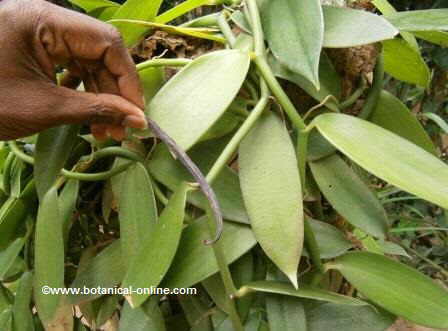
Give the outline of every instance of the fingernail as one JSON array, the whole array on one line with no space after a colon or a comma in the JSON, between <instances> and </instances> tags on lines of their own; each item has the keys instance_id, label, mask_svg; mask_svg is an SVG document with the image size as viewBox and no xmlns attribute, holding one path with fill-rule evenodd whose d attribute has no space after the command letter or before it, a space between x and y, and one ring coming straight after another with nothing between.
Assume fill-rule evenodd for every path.
<instances>
[{"instance_id":1,"label":"fingernail","mask_svg":"<svg viewBox=\"0 0 448 331\"><path fill-rule=\"evenodd\" d=\"M129 115L125 117L122 123L123 126L132 128L141 129L145 129L147 128L147 124L145 119L143 115L141 116L131 115Z\"/></svg>"}]
</instances>

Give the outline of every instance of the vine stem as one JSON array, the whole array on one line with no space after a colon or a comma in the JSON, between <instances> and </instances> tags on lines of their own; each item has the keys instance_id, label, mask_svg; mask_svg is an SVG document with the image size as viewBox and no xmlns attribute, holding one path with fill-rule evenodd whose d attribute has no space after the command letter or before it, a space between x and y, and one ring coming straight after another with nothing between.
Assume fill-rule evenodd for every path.
<instances>
[{"instance_id":1,"label":"vine stem","mask_svg":"<svg viewBox=\"0 0 448 331\"><path fill-rule=\"evenodd\" d=\"M268 91L267 86L263 80L261 83L261 98L248 117L229 142L226 146L221 154L215 162L206 177L207 181L211 184L216 178L223 168L227 163L237 149L239 144L251 129L261 115L267 104L269 99L269 95Z\"/></svg>"},{"instance_id":2,"label":"vine stem","mask_svg":"<svg viewBox=\"0 0 448 331\"><path fill-rule=\"evenodd\" d=\"M237 290L234 284L227 261L221 241L217 241L211 245L220 271L221 278L223 282L226 295L226 299L229 312L229 316L232 322L233 328L236 331L244 331L244 328L236 308L235 302L233 298ZM207 207L207 218L209 231L212 236L216 232L215 225L213 221L213 214L210 208L211 207Z\"/></svg>"},{"instance_id":3,"label":"vine stem","mask_svg":"<svg viewBox=\"0 0 448 331\"><path fill-rule=\"evenodd\" d=\"M230 26L227 21L228 13L228 11L223 11L219 16L217 20L218 25L222 33L226 39L230 47L233 48L236 42L236 40L235 36L232 31Z\"/></svg>"}]
</instances>

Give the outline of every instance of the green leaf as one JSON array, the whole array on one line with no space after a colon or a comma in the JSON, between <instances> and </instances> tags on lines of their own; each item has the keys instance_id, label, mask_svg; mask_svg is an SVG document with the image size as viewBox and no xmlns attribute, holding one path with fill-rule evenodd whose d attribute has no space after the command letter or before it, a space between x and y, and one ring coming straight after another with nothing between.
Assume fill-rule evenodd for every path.
<instances>
[{"instance_id":1,"label":"green leaf","mask_svg":"<svg viewBox=\"0 0 448 331\"><path fill-rule=\"evenodd\" d=\"M415 116L411 112L402 101L387 91L383 90L378 101L377 106L372 113L369 119L372 122L410 141L429 152L435 155L438 155L436 149L431 139Z\"/></svg>"},{"instance_id":2,"label":"green leaf","mask_svg":"<svg viewBox=\"0 0 448 331\"><path fill-rule=\"evenodd\" d=\"M430 82L430 71L419 51L413 48L409 43L402 39L395 39L391 40L383 41L383 47L384 67L385 71L395 78L400 80L426 88ZM408 69L412 67L412 71Z\"/></svg>"},{"instance_id":3,"label":"green leaf","mask_svg":"<svg viewBox=\"0 0 448 331\"><path fill-rule=\"evenodd\" d=\"M284 282L274 281L256 281L245 285L236 292L236 296L245 295L251 292L260 292L285 295L289 296L330 302L338 304L351 305L366 305L368 304L358 299L342 295L336 293L302 284L299 289L296 289L289 284Z\"/></svg>"},{"instance_id":4,"label":"green leaf","mask_svg":"<svg viewBox=\"0 0 448 331\"><path fill-rule=\"evenodd\" d=\"M174 7L158 16L157 15L156 22L161 23L166 23L171 21L185 14L190 11L194 10L194 9L204 5L213 5L215 1L213 0L186 0Z\"/></svg>"},{"instance_id":5,"label":"green leaf","mask_svg":"<svg viewBox=\"0 0 448 331\"><path fill-rule=\"evenodd\" d=\"M139 76L143 89L145 99L148 103L155 95L162 86L165 80L164 68L160 67L149 67L138 71Z\"/></svg>"},{"instance_id":6,"label":"green leaf","mask_svg":"<svg viewBox=\"0 0 448 331\"><path fill-rule=\"evenodd\" d=\"M69 156L76 141L79 128L77 125L65 125L59 127L51 128L44 131L39 134L36 145L34 172L34 176L36 183L36 188L40 199L43 199L44 194L46 193L55 182L60 172Z\"/></svg>"},{"instance_id":7,"label":"green leaf","mask_svg":"<svg viewBox=\"0 0 448 331\"><path fill-rule=\"evenodd\" d=\"M394 26L400 30L405 31L427 31L448 30L448 9L432 9L430 10L419 10L399 12L389 14L386 16L387 20L391 22Z\"/></svg>"},{"instance_id":8,"label":"green leaf","mask_svg":"<svg viewBox=\"0 0 448 331\"><path fill-rule=\"evenodd\" d=\"M248 217L245 209L238 177L236 173L229 167L225 167L217 177L213 183L212 187L220 204L224 218L230 220L242 223L249 223ZM151 175L158 181L173 191L184 181L192 182L193 178L181 163L173 158L167 147L163 145L159 145L152 153L152 158L148 165ZM204 173L210 168L221 151L221 146L228 140L212 140L198 144L188 154ZM188 201L195 206L205 210L209 204L202 192L195 191L188 194Z\"/></svg>"},{"instance_id":9,"label":"green leaf","mask_svg":"<svg viewBox=\"0 0 448 331\"><path fill-rule=\"evenodd\" d=\"M356 331L362 330L377 331L383 331L393 324L395 317L381 311L379 312L374 307L368 306L356 306L342 305L331 303L325 303L327 304L320 305L306 312L308 331L324 331L333 330Z\"/></svg>"},{"instance_id":10,"label":"green leaf","mask_svg":"<svg viewBox=\"0 0 448 331\"><path fill-rule=\"evenodd\" d=\"M4 310L0 315L0 329L5 330L11 330L12 328L12 311L8 309L6 310Z\"/></svg>"},{"instance_id":11,"label":"green leaf","mask_svg":"<svg viewBox=\"0 0 448 331\"><path fill-rule=\"evenodd\" d=\"M323 46L329 48L341 48L359 46L393 38L399 31L385 19L377 15L365 11L339 7L323 6L324 22L325 29Z\"/></svg>"},{"instance_id":12,"label":"green leaf","mask_svg":"<svg viewBox=\"0 0 448 331\"><path fill-rule=\"evenodd\" d=\"M158 305L158 297L153 297L149 302L142 307L132 308L126 301L121 312L121 316L119 326L119 331L144 331L148 330L155 331L166 331L162 313Z\"/></svg>"},{"instance_id":13,"label":"green leaf","mask_svg":"<svg viewBox=\"0 0 448 331\"><path fill-rule=\"evenodd\" d=\"M318 161L309 163L311 169L315 180L325 197L336 210L340 214L351 224L377 237L384 238L386 234L388 226L388 222L385 210L375 195L347 164L336 154L335 154Z\"/></svg>"},{"instance_id":14,"label":"green leaf","mask_svg":"<svg viewBox=\"0 0 448 331\"><path fill-rule=\"evenodd\" d=\"M213 251L211 248L203 244L204 240L210 236L206 218L202 217L186 228L183 232L180 244L172 264L161 286L172 288L189 287L205 279L215 273L219 270ZM221 246L227 263L231 263L255 246L256 241L251 230L248 226L230 222L225 222L224 229L220 241Z\"/></svg>"},{"instance_id":15,"label":"green leaf","mask_svg":"<svg viewBox=\"0 0 448 331\"><path fill-rule=\"evenodd\" d=\"M314 120L314 124L325 137L336 147L359 165L378 177L402 189L441 206L448 209L448 166L433 155L420 148L414 144L386 130L366 121L351 116L340 114L324 114L319 116Z\"/></svg>"},{"instance_id":16,"label":"green leaf","mask_svg":"<svg viewBox=\"0 0 448 331\"><path fill-rule=\"evenodd\" d=\"M216 29L204 28L195 28L183 27L168 25L140 20L130 19L115 19L115 18L108 21L108 22L116 26L122 26L127 25L131 26L144 27L148 30L149 29L155 29L165 31L171 34L190 36L197 38L207 39L222 43L226 43L226 39L216 33L217 31Z\"/></svg>"},{"instance_id":17,"label":"green leaf","mask_svg":"<svg viewBox=\"0 0 448 331\"><path fill-rule=\"evenodd\" d=\"M113 19L130 19L139 20L154 21L155 18L163 1L161 0L127 0L118 10L113 17ZM123 23L119 23L115 25L119 30L125 43L129 47L134 46L143 36L145 32L149 29L146 27L131 25Z\"/></svg>"},{"instance_id":18,"label":"green leaf","mask_svg":"<svg viewBox=\"0 0 448 331\"><path fill-rule=\"evenodd\" d=\"M438 328L448 328L448 292L428 277L405 265L378 254L365 252L352 252L336 259L329 267L337 270L367 298L395 315L401 316L413 322L426 326Z\"/></svg>"},{"instance_id":19,"label":"green leaf","mask_svg":"<svg viewBox=\"0 0 448 331\"><path fill-rule=\"evenodd\" d=\"M333 258L339 256L343 254L353 246L351 242L347 240L343 233L334 226L324 222L318 221L308 218L307 220L310 224L317 241L320 252L321 258L328 259Z\"/></svg>"},{"instance_id":20,"label":"green leaf","mask_svg":"<svg viewBox=\"0 0 448 331\"><path fill-rule=\"evenodd\" d=\"M12 307L14 330L25 330L34 331L33 314L30 306L32 298L33 282L33 276L31 272L27 271L28 272L23 273L19 281L14 302L13 309Z\"/></svg>"},{"instance_id":21,"label":"green leaf","mask_svg":"<svg viewBox=\"0 0 448 331\"><path fill-rule=\"evenodd\" d=\"M25 238L19 238L6 247L6 249L2 251L0 251L0 279L3 279L10 269L19 255L23 247L25 242Z\"/></svg>"},{"instance_id":22,"label":"green leaf","mask_svg":"<svg viewBox=\"0 0 448 331\"><path fill-rule=\"evenodd\" d=\"M2 234L0 237L0 248L5 249L12 241L16 239L17 235L17 231L19 227L24 221L28 213L29 207L23 199L18 199L13 197L9 197L3 204L0 209L0 233Z\"/></svg>"},{"instance_id":23,"label":"green leaf","mask_svg":"<svg viewBox=\"0 0 448 331\"><path fill-rule=\"evenodd\" d=\"M147 111L152 119L158 123L162 129L176 141L183 149L187 150L197 142L203 135L220 117L232 102L239 90L246 76L250 62L249 55L236 50L221 50L201 56L185 67L168 82L151 101Z\"/></svg>"},{"instance_id":24,"label":"green leaf","mask_svg":"<svg viewBox=\"0 0 448 331\"><path fill-rule=\"evenodd\" d=\"M436 123L445 134L448 134L448 123L435 113L423 113L422 115Z\"/></svg>"},{"instance_id":25,"label":"green leaf","mask_svg":"<svg viewBox=\"0 0 448 331\"><path fill-rule=\"evenodd\" d=\"M230 267L232 278L236 287L238 287L253 280L254 270L254 265L252 254L249 252L233 263ZM226 298L225 287L220 273L216 273L201 282L202 286L203 285L214 302L220 309L229 314L228 300ZM236 303L240 317L244 320L248 313L253 300L252 296L247 296L236 301Z\"/></svg>"},{"instance_id":26,"label":"green leaf","mask_svg":"<svg viewBox=\"0 0 448 331\"><path fill-rule=\"evenodd\" d=\"M324 52L321 55L319 67L319 73L320 89L316 89L306 78L288 69L273 57L269 57L269 63L275 75L276 76L287 80L296 84L305 91L312 97L319 102L322 102L331 95L340 100L342 87L341 80L329 58ZM338 103L331 99L326 102L326 106L334 111L338 111Z\"/></svg>"},{"instance_id":27,"label":"green leaf","mask_svg":"<svg viewBox=\"0 0 448 331\"><path fill-rule=\"evenodd\" d=\"M53 186L44 196L40 205L37 218L35 237L35 269L34 290L36 306L40 318L45 325L51 322L56 313L62 297L62 294L44 294L42 290L45 285L51 288L64 288L64 246L62 230L62 224L59 211L57 189Z\"/></svg>"},{"instance_id":28,"label":"green leaf","mask_svg":"<svg viewBox=\"0 0 448 331\"><path fill-rule=\"evenodd\" d=\"M277 295L270 295L266 297L266 308L268 317L269 325L272 330L293 331L307 331L306 323L307 323L303 305L299 299L294 297Z\"/></svg>"},{"instance_id":29,"label":"green leaf","mask_svg":"<svg viewBox=\"0 0 448 331\"><path fill-rule=\"evenodd\" d=\"M136 256L132 261L123 281L123 287L142 288L151 288L157 286L165 275L175 255L179 242L181 236L187 192L192 189L187 183L183 183L176 191L162 213L159 221L154 228L146 242L143 242ZM149 293L145 294L132 293L130 300L133 307L138 307L149 297Z\"/></svg>"},{"instance_id":30,"label":"green leaf","mask_svg":"<svg viewBox=\"0 0 448 331\"><path fill-rule=\"evenodd\" d=\"M155 230L157 222L157 208L154 194L150 178L144 166L140 163L136 163L125 171L121 189L119 205L120 234L122 249L122 257L130 266L137 255L140 249L145 243L149 241Z\"/></svg>"},{"instance_id":31,"label":"green leaf","mask_svg":"<svg viewBox=\"0 0 448 331\"><path fill-rule=\"evenodd\" d=\"M120 283L124 276L123 270L126 270L125 264L121 257L121 249L120 240L116 240L104 249L87 264L83 269L79 271L70 287L76 289L82 289L83 287L92 288L102 287L103 288L110 288L115 286ZM71 294L69 297L69 301L73 304L78 304L81 302L92 300L101 296L101 294Z\"/></svg>"},{"instance_id":32,"label":"green leaf","mask_svg":"<svg viewBox=\"0 0 448 331\"><path fill-rule=\"evenodd\" d=\"M319 90L319 78L318 74L319 60L323 42L323 33L324 29L322 9L319 0L298 1L294 0L278 0L266 2L262 7L262 20L266 38L275 57L290 70L303 76L307 79Z\"/></svg>"},{"instance_id":33,"label":"green leaf","mask_svg":"<svg viewBox=\"0 0 448 331\"><path fill-rule=\"evenodd\" d=\"M413 33L416 37L427 41L441 46L444 47L448 47L448 32L434 31L414 31Z\"/></svg>"},{"instance_id":34,"label":"green leaf","mask_svg":"<svg viewBox=\"0 0 448 331\"><path fill-rule=\"evenodd\" d=\"M262 117L241 143L239 153L240 179L244 200L255 235L263 250L278 267L286 274L293 284L297 288L297 270L303 245L303 217L302 196L298 164L294 148L285 125L273 114L271 113L266 116Z\"/></svg>"},{"instance_id":35,"label":"green leaf","mask_svg":"<svg viewBox=\"0 0 448 331\"><path fill-rule=\"evenodd\" d=\"M67 0L71 3L83 9L87 12L91 12L91 11L108 7L120 7L120 5L112 1L106 0Z\"/></svg>"},{"instance_id":36,"label":"green leaf","mask_svg":"<svg viewBox=\"0 0 448 331\"><path fill-rule=\"evenodd\" d=\"M78 199L79 189L80 184L78 180L70 179L65 185L60 194L59 199L59 212L61 220L62 225L64 242L66 247L68 242L69 234L72 224L73 214L76 208L76 204Z\"/></svg>"},{"instance_id":37,"label":"green leaf","mask_svg":"<svg viewBox=\"0 0 448 331\"><path fill-rule=\"evenodd\" d=\"M277 294L279 295L266 295L266 308L269 325L271 330L294 331L307 331L307 322L303 302L304 301L296 297ZM276 275L275 272L270 271L267 276L268 281L273 280L271 281L279 280L283 281L285 278L280 275Z\"/></svg>"}]
</instances>

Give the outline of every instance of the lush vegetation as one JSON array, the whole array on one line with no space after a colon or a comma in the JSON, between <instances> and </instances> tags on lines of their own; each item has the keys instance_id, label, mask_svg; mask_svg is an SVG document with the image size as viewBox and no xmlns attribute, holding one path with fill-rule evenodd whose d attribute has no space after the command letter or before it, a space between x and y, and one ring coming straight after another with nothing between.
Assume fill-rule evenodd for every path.
<instances>
[{"instance_id":1,"label":"lush vegetation","mask_svg":"<svg viewBox=\"0 0 448 331\"><path fill-rule=\"evenodd\" d=\"M38 135L2 144L0 152L1 187L0 230L0 330L95 330L102 326L115 330L386 330L398 317L432 328L448 328L448 268L448 102L448 10L444 1L421 1L416 5L406 1L337 1L257 0L236 1L188 0L179 4L160 0L128 0L121 5L107 0L69 0L76 9L116 26L133 55L145 92L150 129L130 132L125 142L97 142L83 126L56 127ZM70 289L145 288L196 288L196 295L71 293L47 295L41 290L45 287ZM170 141L154 122L175 141Z\"/></svg>"}]
</instances>

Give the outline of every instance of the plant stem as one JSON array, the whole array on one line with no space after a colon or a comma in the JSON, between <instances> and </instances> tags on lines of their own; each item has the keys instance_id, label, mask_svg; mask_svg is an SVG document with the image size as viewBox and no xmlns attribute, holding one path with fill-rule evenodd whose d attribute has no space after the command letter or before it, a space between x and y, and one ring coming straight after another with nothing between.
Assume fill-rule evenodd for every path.
<instances>
[{"instance_id":1,"label":"plant stem","mask_svg":"<svg viewBox=\"0 0 448 331\"><path fill-rule=\"evenodd\" d=\"M309 254L311 260L314 264L317 269L318 273L314 274L313 278L311 282L312 285L317 285L320 281L322 276L325 272L325 270L321 260L320 251L318 244L313 231L309 223L309 219L305 217L304 222L304 228L305 244Z\"/></svg>"},{"instance_id":2,"label":"plant stem","mask_svg":"<svg viewBox=\"0 0 448 331\"><path fill-rule=\"evenodd\" d=\"M255 54L254 61L270 89L296 128L302 130L307 127L292 103L277 80L266 60L266 56L263 33L258 9L256 0L247 0L247 4L252 24L255 49Z\"/></svg>"},{"instance_id":3,"label":"plant stem","mask_svg":"<svg viewBox=\"0 0 448 331\"><path fill-rule=\"evenodd\" d=\"M365 79L361 78L361 83L360 85L347 99L340 103L339 108L341 110L343 110L353 105L362 95L366 89L366 84Z\"/></svg>"},{"instance_id":4,"label":"plant stem","mask_svg":"<svg viewBox=\"0 0 448 331\"><path fill-rule=\"evenodd\" d=\"M235 48L234 47L236 40L236 39L232 31L230 26L227 21L228 12L227 11L223 11L219 16L217 21L220 29L222 33L226 39L228 43L231 48Z\"/></svg>"},{"instance_id":5,"label":"plant stem","mask_svg":"<svg viewBox=\"0 0 448 331\"><path fill-rule=\"evenodd\" d=\"M270 89L294 126L299 130L305 130L306 126L303 120L298 113L295 107L275 77L271 69L267 63L265 58L256 56L254 61Z\"/></svg>"},{"instance_id":6,"label":"plant stem","mask_svg":"<svg viewBox=\"0 0 448 331\"><path fill-rule=\"evenodd\" d=\"M75 172L64 169L61 170L61 175L67 178L71 179L75 179L83 181L96 181L105 180L110 178L126 170L134 161L130 161L117 167L111 169L107 171L95 173L85 173ZM10 141L9 144L11 150L18 158L27 163L34 165L35 161L34 158L24 153L17 145L15 141ZM107 154L108 157L113 154Z\"/></svg>"},{"instance_id":7,"label":"plant stem","mask_svg":"<svg viewBox=\"0 0 448 331\"><path fill-rule=\"evenodd\" d=\"M306 174L306 169L308 149L309 132L305 130L300 130L298 131L297 140L297 151L296 151L301 182L302 190L303 191L305 190Z\"/></svg>"},{"instance_id":8,"label":"plant stem","mask_svg":"<svg viewBox=\"0 0 448 331\"><path fill-rule=\"evenodd\" d=\"M376 66L374 72L373 82L365 103L358 117L367 120L375 109L378 103L381 92L382 91L384 75L384 65L383 56L380 54L377 60Z\"/></svg>"},{"instance_id":9,"label":"plant stem","mask_svg":"<svg viewBox=\"0 0 448 331\"><path fill-rule=\"evenodd\" d=\"M152 67L171 66L173 67L184 66L192 62L192 60L188 59L179 58L173 59L168 59L160 58L158 59L153 59L145 61L136 65L136 67L137 71L141 71Z\"/></svg>"},{"instance_id":10,"label":"plant stem","mask_svg":"<svg viewBox=\"0 0 448 331\"><path fill-rule=\"evenodd\" d=\"M247 134L256 122L261 115L267 104L269 99L269 95L268 90L266 85L263 80L261 83L261 98L257 104L248 117L229 142L226 146L221 154L215 162L206 177L207 181L211 184L216 178L222 169L227 163L232 156L235 151L242 140Z\"/></svg>"},{"instance_id":11,"label":"plant stem","mask_svg":"<svg viewBox=\"0 0 448 331\"><path fill-rule=\"evenodd\" d=\"M220 272L221 277L225 288L227 305L229 310L229 315L233 325L233 329L237 331L245 331L241 321L236 308L235 301L233 300L235 292L237 291L235 286L225 257L223 248L220 241L218 241L214 243L213 242L212 246L214 253ZM207 207L207 219L210 235L213 236L216 231L215 228L216 224L213 221L213 214L209 207Z\"/></svg>"}]
</instances>

